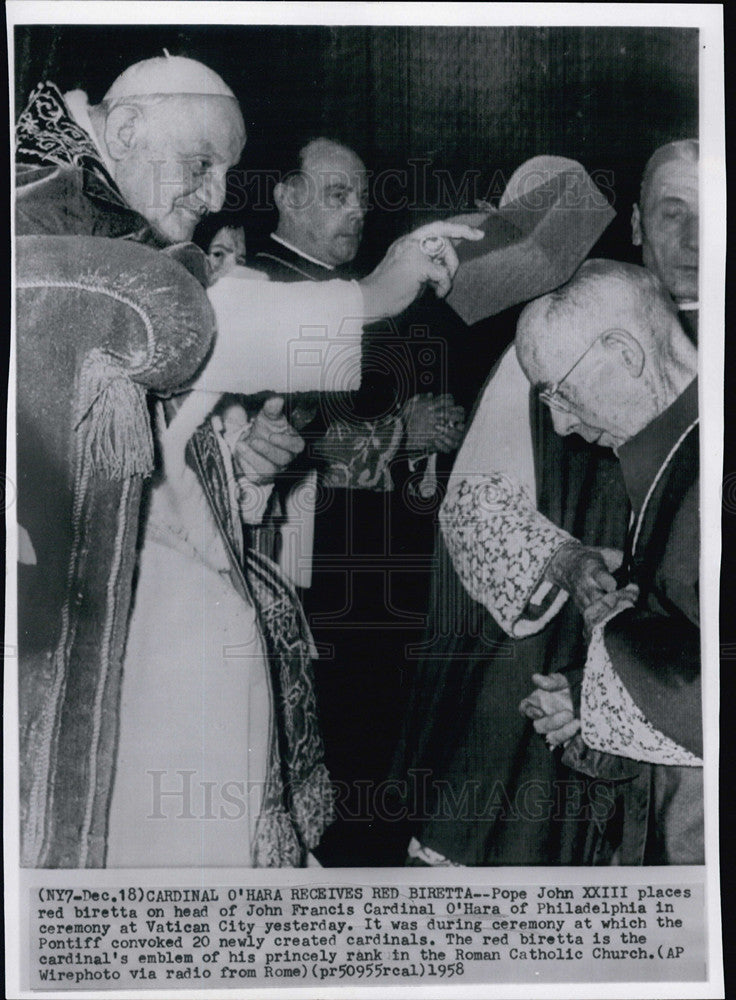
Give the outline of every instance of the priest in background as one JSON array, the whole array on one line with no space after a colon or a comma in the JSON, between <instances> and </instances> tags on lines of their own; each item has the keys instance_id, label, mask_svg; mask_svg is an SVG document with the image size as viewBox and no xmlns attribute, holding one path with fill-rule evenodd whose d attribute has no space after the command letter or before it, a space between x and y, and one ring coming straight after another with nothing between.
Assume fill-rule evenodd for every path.
<instances>
[{"instance_id":1,"label":"priest in background","mask_svg":"<svg viewBox=\"0 0 736 1000\"><path fill-rule=\"evenodd\" d=\"M642 248L642 263L657 276L676 304L683 327L696 345L698 332L699 264L699 142L688 138L668 143L658 148L647 162L642 179L639 203L634 206L632 216L632 243Z\"/></svg>"}]
</instances>

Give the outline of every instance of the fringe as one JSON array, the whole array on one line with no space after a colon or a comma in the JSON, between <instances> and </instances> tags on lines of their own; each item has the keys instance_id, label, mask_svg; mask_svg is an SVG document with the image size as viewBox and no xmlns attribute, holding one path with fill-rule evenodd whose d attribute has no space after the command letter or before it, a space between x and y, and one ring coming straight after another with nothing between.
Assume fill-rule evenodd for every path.
<instances>
[{"instance_id":1,"label":"fringe","mask_svg":"<svg viewBox=\"0 0 736 1000\"><path fill-rule=\"evenodd\" d=\"M84 436L83 450L93 472L114 480L121 480L134 475L149 476L153 469L153 440L144 389L132 381L124 364L99 348L94 348L82 364L77 419L75 430Z\"/></svg>"}]
</instances>

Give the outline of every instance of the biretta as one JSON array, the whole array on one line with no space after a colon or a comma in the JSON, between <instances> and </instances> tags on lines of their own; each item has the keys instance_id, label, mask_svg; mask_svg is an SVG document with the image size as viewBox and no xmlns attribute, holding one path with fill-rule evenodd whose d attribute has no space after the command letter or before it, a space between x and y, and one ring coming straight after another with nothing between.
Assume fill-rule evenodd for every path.
<instances>
[{"instance_id":1,"label":"biretta","mask_svg":"<svg viewBox=\"0 0 736 1000\"><path fill-rule=\"evenodd\" d=\"M113 83L103 99L110 104L137 97L160 95L191 95L235 98L234 94L217 73L198 61L184 57L166 55L140 61L126 69Z\"/></svg>"},{"instance_id":2,"label":"biretta","mask_svg":"<svg viewBox=\"0 0 736 1000\"><path fill-rule=\"evenodd\" d=\"M512 202L521 200L524 196L543 185L548 184L553 177L566 171L581 169L578 162L564 157L551 155L538 155L522 163L511 176L499 201L499 209Z\"/></svg>"},{"instance_id":3,"label":"biretta","mask_svg":"<svg viewBox=\"0 0 736 1000\"><path fill-rule=\"evenodd\" d=\"M565 158L545 155L526 161L511 175L497 211L489 214L481 226L485 232L483 240L458 246L457 253L460 264L446 301L465 322L470 325L517 304L545 294L569 280L615 215L609 203L579 162Z\"/></svg>"}]
</instances>

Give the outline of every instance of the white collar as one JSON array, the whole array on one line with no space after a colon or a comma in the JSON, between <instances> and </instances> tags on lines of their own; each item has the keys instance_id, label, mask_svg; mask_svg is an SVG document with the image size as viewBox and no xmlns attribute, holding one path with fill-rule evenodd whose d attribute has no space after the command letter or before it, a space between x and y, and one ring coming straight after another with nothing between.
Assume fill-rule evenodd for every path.
<instances>
[{"instance_id":1,"label":"white collar","mask_svg":"<svg viewBox=\"0 0 736 1000\"><path fill-rule=\"evenodd\" d=\"M272 232L271 238L288 249L296 253L303 258L319 266L331 271L335 269L333 265L327 264L306 253L278 235Z\"/></svg>"},{"instance_id":2,"label":"white collar","mask_svg":"<svg viewBox=\"0 0 736 1000\"><path fill-rule=\"evenodd\" d=\"M72 118L89 136L96 148L102 161L110 172L111 163L99 144L89 112L89 106L87 94L81 88L64 93L63 97Z\"/></svg>"},{"instance_id":3,"label":"white collar","mask_svg":"<svg viewBox=\"0 0 736 1000\"><path fill-rule=\"evenodd\" d=\"M677 304L678 311L694 311L699 309L699 302L686 302Z\"/></svg>"}]
</instances>

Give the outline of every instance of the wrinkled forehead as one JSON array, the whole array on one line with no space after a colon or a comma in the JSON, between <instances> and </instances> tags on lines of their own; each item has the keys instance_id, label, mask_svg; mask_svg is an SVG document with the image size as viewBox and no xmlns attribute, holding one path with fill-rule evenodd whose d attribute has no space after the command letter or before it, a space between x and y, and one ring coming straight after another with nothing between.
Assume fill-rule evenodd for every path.
<instances>
[{"instance_id":1,"label":"wrinkled forehead","mask_svg":"<svg viewBox=\"0 0 736 1000\"><path fill-rule=\"evenodd\" d=\"M165 128L167 133L173 133L180 146L192 145L192 152L208 151L222 160L234 165L240 157L245 141L245 127L238 103L234 98L204 95L173 95L152 108L156 118Z\"/></svg>"},{"instance_id":2,"label":"wrinkled forehead","mask_svg":"<svg viewBox=\"0 0 736 1000\"><path fill-rule=\"evenodd\" d=\"M669 160L659 165L652 176L643 195L643 210L654 208L658 203L667 198L678 198L688 203L696 211L698 204L698 163L693 161L677 157Z\"/></svg>"},{"instance_id":3,"label":"wrinkled forehead","mask_svg":"<svg viewBox=\"0 0 736 1000\"><path fill-rule=\"evenodd\" d=\"M621 297L615 284L602 282L596 296L583 296L574 304L570 303L561 311L548 312L539 306L530 308L526 316L522 315L517 329L516 346L519 362L533 385L545 385L558 381L606 329L627 325L632 318L628 305Z\"/></svg>"}]
</instances>

